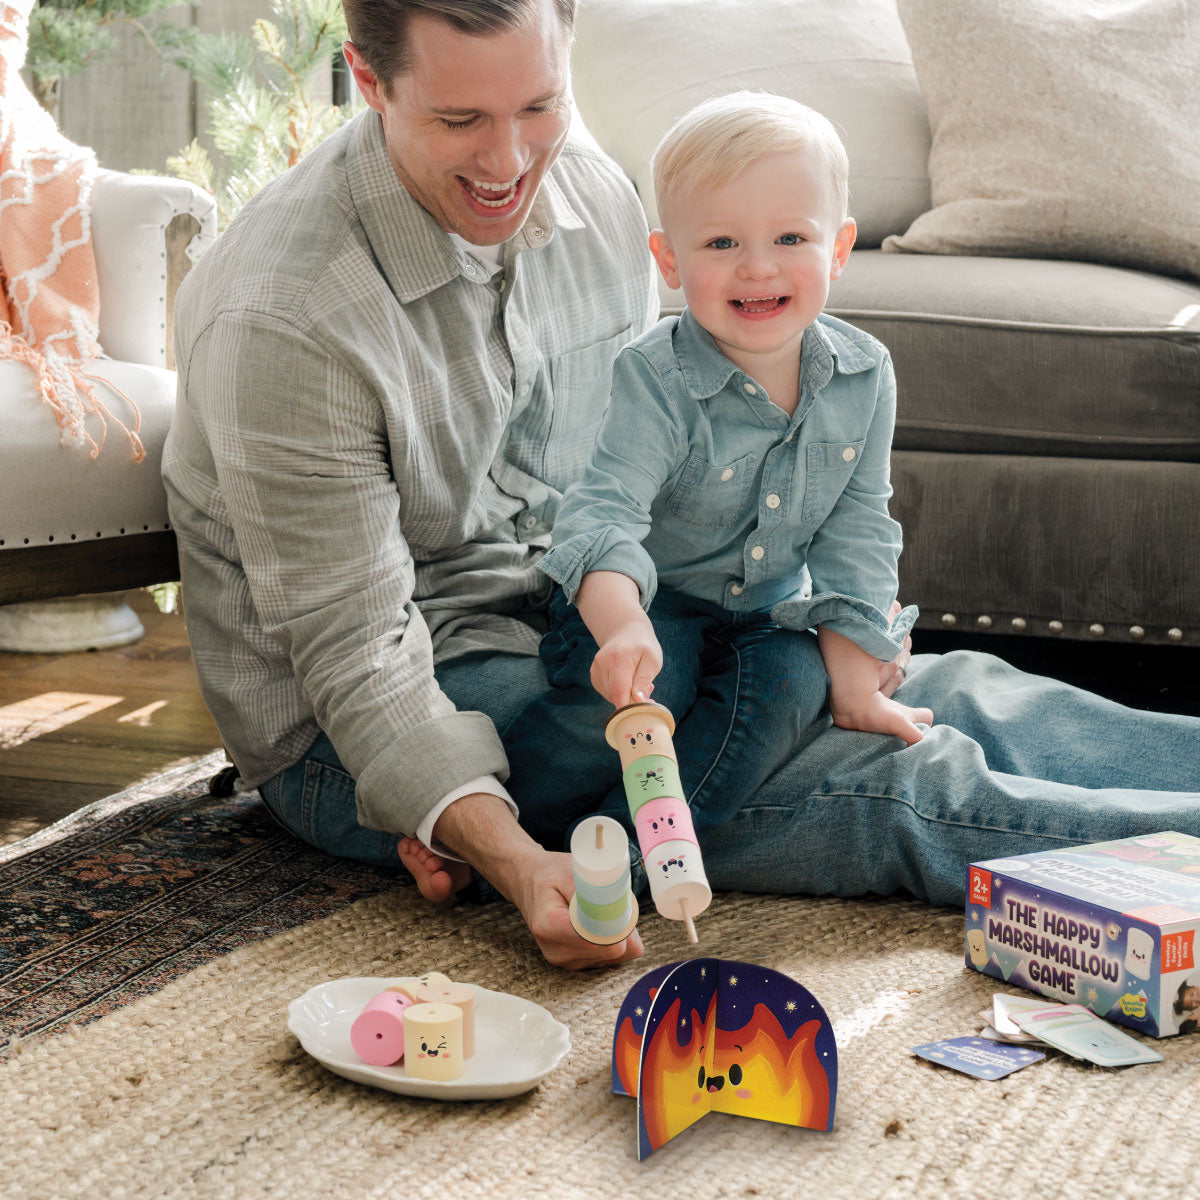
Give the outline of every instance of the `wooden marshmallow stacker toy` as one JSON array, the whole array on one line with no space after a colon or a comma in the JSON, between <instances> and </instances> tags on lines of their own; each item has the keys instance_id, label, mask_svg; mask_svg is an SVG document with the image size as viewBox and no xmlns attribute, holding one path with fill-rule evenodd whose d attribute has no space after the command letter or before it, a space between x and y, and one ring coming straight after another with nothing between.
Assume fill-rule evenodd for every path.
<instances>
[{"instance_id":1,"label":"wooden marshmallow stacker toy","mask_svg":"<svg viewBox=\"0 0 1200 1200\"><path fill-rule=\"evenodd\" d=\"M676 726L670 711L654 702L639 702L619 708L609 719L604 730L608 743L620 753L625 791L657 911L666 918L684 922L689 942L698 942L693 919L707 908L712 898L690 812L681 784L672 735Z\"/></svg>"}]
</instances>

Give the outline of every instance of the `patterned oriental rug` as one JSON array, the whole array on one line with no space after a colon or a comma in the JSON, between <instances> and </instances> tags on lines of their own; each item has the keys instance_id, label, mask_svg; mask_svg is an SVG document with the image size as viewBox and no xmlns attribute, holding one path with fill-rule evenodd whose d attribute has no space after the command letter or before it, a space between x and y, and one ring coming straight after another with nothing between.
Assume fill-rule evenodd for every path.
<instances>
[{"instance_id":1,"label":"patterned oriental rug","mask_svg":"<svg viewBox=\"0 0 1200 1200\"><path fill-rule=\"evenodd\" d=\"M274 821L254 793L220 798L209 795L209 782L226 763L221 752L89 806L28 839L0 849L0 1060L16 1046L92 1021L229 951L326 915L362 897L396 886L404 872L335 860L291 836Z\"/></svg>"},{"instance_id":2,"label":"patterned oriental rug","mask_svg":"<svg viewBox=\"0 0 1200 1200\"><path fill-rule=\"evenodd\" d=\"M1200 1040L1181 1036L1154 1043L1165 1062L1108 1072L1057 1055L997 1082L972 1079L912 1056L911 1046L977 1032L976 1014L1002 986L962 966L962 914L905 900L866 901L721 895L698 923L702 944L691 951L675 925L643 912L644 960L603 972L568 974L547 967L510 906L428 906L414 891L348 864L321 862L271 828L245 797L214 802L200 777L162 780L156 796L115 798L21 845L0 871L5 887L6 1018L27 1032L0 1068L0 1195L24 1200L230 1198L616 1200L640 1196L838 1200L977 1200L982 1195L1072 1200L1164 1200L1193 1195L1200 1172ZM825 1007L837 1036L838 1070L835 1129L826 1133L712 1114L641 1163L636 1160L636 1102L609 1092L613 1023L622 998L646 970L696 953L769 965L802 982ZM341 977L419 974L430 969L540 1003L570 1028L571 1052L534 1090L511 1099L452 1103L407 1097L351 1083L311 1059L286 1028L288 1003L316 985ZM155 871L153 884L128 882Z\"/></svg>"}]
</instances>

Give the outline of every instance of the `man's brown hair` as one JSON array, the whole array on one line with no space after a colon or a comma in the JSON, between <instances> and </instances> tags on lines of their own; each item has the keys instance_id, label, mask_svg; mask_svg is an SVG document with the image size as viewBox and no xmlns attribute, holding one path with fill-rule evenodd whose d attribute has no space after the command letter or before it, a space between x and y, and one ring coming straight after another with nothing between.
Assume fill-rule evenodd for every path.
<instances>
[{"instance_id":1,"label":"man's brown hair","mask_svg":"<svg viewBox=\"0 0 1200 1200\"><path fill-rule=\"evenodd\" d=\"M458 31L471 35L484 36L521 27L536 15L542 0L342 0L350 38L375 76L385 94L390 94L392 80L409 68L408 24L412 17L419 14L442 20ZM552 0L565 35L569 36L573 28L578 0Z\"/></svg>"}]
</instances>

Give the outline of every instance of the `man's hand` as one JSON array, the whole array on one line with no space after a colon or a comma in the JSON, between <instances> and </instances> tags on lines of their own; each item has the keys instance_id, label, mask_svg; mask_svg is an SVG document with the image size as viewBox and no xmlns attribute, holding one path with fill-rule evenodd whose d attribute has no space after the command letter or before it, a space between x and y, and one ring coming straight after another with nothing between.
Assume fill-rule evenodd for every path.
<instances>
[{"instance_id":1,"label":"man's hand","mask_svg":"<svg viewBox=\"0 0 1200 1200\"><path fill-rule=\"evenodd\" d=\"M433 829L434 838L467 861L517 906L547 961L555 966L576 969L614 964L640 957L645 951L636 930L624 941L607 946L597 946L576 935L567 910L574 888L570 855L545 851L518 824L501 798L487 793L475 793L456 800L440 814Z\"/></svg>"},{"instance_id":2,"label":"man's hand","mask_svg":"<svg viewBox=\"0 0 1200 1200\"><path fill-rule=\"evenodd\" d=\"M926 708L910 708L887 697L880 691L876 691L856 702L839 702L837 697L831 694L830 709L834 724L841 728L893 735L912 745L921 740L922 732L916 726L917 721L931 726L934 721L932 711Z\"/></svg>"},{"instance_id":3,"label":"man's hand","mask_svg":"<svg viewBox=\"0 0 1200 1200\"><path fill-rule=\"evenodd\" d=\"M515 882L511 898L521 912L543 955L549 964L572 970L617 964L641 957L645 950L636 929L626 940L610 945L596 945L578 936L570 920L568 906L574 891L574 884L570 854L542 852L541 860L527 868Z\"/></svg>"},{"instance_id":4,"label":"man's hand","mask_svg":"<svg viewBox=\"0 0 1200 1200\"><path fill-rule=\"evenodd\" d=\"M654 688L654 680L662 667L662 650L649 621L640 610L634 619L618 627L601 646L593 660L590 677L596 690L617 708L649 698Z\"/></svg>"}]
</instances>

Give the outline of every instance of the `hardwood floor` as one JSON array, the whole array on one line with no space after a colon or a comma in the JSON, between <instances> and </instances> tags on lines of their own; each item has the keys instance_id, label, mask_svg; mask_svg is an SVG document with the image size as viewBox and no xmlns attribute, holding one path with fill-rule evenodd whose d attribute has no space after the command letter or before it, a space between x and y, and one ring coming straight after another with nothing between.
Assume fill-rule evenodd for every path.
<instances>
[{"instance_id":1,"label":"hardwood floor","mask_svg":"<svg viewBox=\"0 0 1200 1200\"><path fill-rule=\"evenodd\" d=\"M149 594L135 590L128 597L146 629L146 637L132 645L101 651L67 654L0 654L0 845L17 840L91 802L121 790L170 767L190 762L220 747L220 739L201 698L182 616L159 614Z\"/></svg>"},{"instance_id":2,"label":"hardwood floor","mask_svg":"<svg viewBox=\"0 0 1200 1200\"><path fill-rule=\"evenodd\" d=\"M220 739L201 699L182 616L160 614L146 592L128 594L147 631L144 639L129 646L104 651L57 655L0 654L0 845L20 839L88 803L117 792L170 767L190 762L220 747ZM935 652L967 647L994 652L1026 670L1061 677L1127 704L1200 716L1200 649L1051 642L1041 639L918 632L915 649Z\"/></svg>"}]
</instances>

